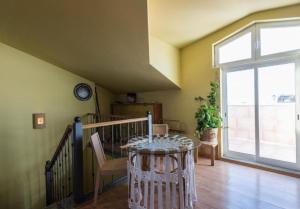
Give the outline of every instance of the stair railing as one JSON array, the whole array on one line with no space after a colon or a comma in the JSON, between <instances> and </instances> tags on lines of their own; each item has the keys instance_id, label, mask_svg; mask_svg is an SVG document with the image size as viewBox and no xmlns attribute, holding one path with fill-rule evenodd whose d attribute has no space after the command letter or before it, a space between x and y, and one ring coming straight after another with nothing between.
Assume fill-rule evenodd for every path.
<instances>
[{"instance_id":1,"label":"stair railing","mask_svg":"<svg viewBox=\"0 0 300 209\"><path fill-rule=\"evenodd\" d=\"M71 196L73 188L72 180L73 176L73 159L72 155L73 151L72 146L72 126L68 125L66 128L64 133L54 154L51 160L47 161L45 166L46 184L46 204L49 205L55 202L59 202L65 200Z\"/></svg>"},{"instance_id":2,"label":"stair railing","mask_svg":"<svg viewBox=\"0 0 300 209\"><path fill-rule=\"evenodd\" d=\"M114 158L124 156L128 153L123 153L119 146L126 144L129 139L139 136L144 136L149 133L149 130L152 126L152 117L150 113L148 113L147 117L137 118L126 118L123 116L114 116L102 117L101 122L97 123L95 121L95 115L90 113L86 115L87 123L83 125L80 117L75 117L73 126L68 126L51 160L46 162L45 170L46 180L46 204L49 205L55 203L59 203L61 208L70 203L68 199L77 204L81 203L91 196L93 192L95 172L94 159L94 155L90 145L90 136L97 131L103 144L106 155L107 154Z\"/></svg>"}]
</instances>

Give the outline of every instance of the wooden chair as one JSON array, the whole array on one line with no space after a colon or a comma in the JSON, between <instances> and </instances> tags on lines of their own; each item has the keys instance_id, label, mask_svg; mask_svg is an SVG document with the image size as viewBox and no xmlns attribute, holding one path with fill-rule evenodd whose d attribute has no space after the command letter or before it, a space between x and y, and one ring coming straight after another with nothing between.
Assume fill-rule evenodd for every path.
<instances>
[{"instance_id":1,"label":"wooden chair","mask_svg":"<svg viewBox=\"0 0 300 209\"><path fill-rule=\"evenodd\" d=\"M168 124L153 124L152 128L153 132L153 135L156 136L168 136Z\"/></svg>"},{"instance_id":2,"label":"wooden chair","mask_svg":"<svg viewBox=\"0 0 300 209\"><path fill-rule=\"evenodd\" d=\"M98 134L97 132L91 136L91 139L94 151L96 156L98 167L97 166L97 171L94 195L94 205L96 205L97 199L100 183L100 178L101 176L110 175L127 175L127 156L126 158L122 158L110 160L106 160L106 157ZM101 182L101 192L103 186Z\"/></svg>"},{"instance_id":3,"label":"wooden chair","mask_svg":"<svg viewBox=\"0 0 300 209\"><path fill-rule=\"evenodd\" d=\"M168 136L168 124L153 124L152 127L153 136L158 136L156 137L164 136ZM163 157L155 157L155 166L157 166L160 170L164 170L164 168Z\"/></svg>"},{"instance_id":4,"label":"wooden chair","mask_svg":"<svg viewBox=\"0 0 300 209\"><path fill-rule=\"evenodd\" d=\"M164 119L163 122L164 124L168 124L169 132L169 133L171 132L173 134L184 134L184 131L185 133L183 126L184 128L183 124L184 123L182 123L178 120Z\"/></svg>"}]
</instances>

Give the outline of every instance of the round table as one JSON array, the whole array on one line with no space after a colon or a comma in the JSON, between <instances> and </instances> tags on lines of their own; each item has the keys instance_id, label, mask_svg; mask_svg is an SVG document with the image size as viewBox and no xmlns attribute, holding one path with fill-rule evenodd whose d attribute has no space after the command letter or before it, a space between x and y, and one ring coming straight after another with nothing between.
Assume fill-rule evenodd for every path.
<instances>
[{"instance_id":1,"label":"round table","mask_svg":"<svg viewBox=\"0 0 300 209\"><path fill-rule=\"evenodd\" d=\"M161 209L172 209L170 208L188 209L193 208L194 204L197 200L195 178L194 155L193 153L195 148L199 146L199 141L195 141L186 137L180 136L174 136L172 137L157 137L150 143L147 138L142 138L142 137L131 139L128 143L128 199L129 208L134 209L144 209L148 208L152 209L156 208Z\"/></svg>"}]
</instances>

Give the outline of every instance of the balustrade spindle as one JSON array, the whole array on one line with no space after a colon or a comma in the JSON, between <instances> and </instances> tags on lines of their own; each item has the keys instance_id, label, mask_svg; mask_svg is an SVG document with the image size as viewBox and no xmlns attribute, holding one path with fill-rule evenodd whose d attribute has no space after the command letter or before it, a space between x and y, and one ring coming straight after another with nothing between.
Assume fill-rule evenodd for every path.
<instances>
[{"instance_id":1,"label":"balustrade spindle","mask_svg":"<svg viewBox=\"0 0 300 209\"><path fill-rule=\"evenodd\" d=\"M142 120L141 122L141 126L142 134L142 138L144 135L144 124Z\"/></svg>"},{"instance_id":2,"label":"balustrade spindle","mask_svg":"<svg viewBox=\"0 0 300 209\"><path fill-rule=\"evenodd\" d=\"M67 161L67 151L66 147L67 149L66 144L65 142L64 146L64 150L65 156L64 154L65 159L64 157L65 163L64 168L65 166L64 173L64 181L65 183L64 182L65 188L65 197L67 197L67 183L68 185L67 176L67 166L68 168Z\"/></svg>"},{"instance_id":3,"label":"balustrade spindle","mask_svg":"<svg viewBox=\"0 0 300 209\"><path fill-rule=\"evenodd\" d=\"M103 127L102 130L102 142L104 145L105 141L105 127Z\"/></svg>"},{"instance_id":4,"label":"balustrade spindle","mask_svg":"<svg viewBox=\"0 0 300 209\"><path fill-rule=\"evenodd\" d=\"M91 159L92 166L91 171L92 169L92 184L93 182L92 186L92 188L95 183L95 179L94 164L94 155L92 151L91 152L91 157L92 161Z\"/></svg>"},{"instance_id":5,"label":"balustrade spindle","mask_svg":"<svg viewBox=\"0 0 300 209\"><path fill-rule=\"evenodd\" d=\"M129 123L127 125L127 142L128 142L130 138L130 134Z\"/></svg>"},{"instance_id":6,"label":"balustrade spindle","mask_svg":"<svg viewBox=\"0 0 300 209\"><path fill-rule=\"evenodd\" d=\"M61 150L60 155L60 191L61 195L60 202L62 202L63 197L64 199L63 194L63 155Z\"/></svg>"},{"instance_id":7,"label":"balustrade spindle","mask_svg":"<svg viewBox=\"0 0 300 209\"><path fill-rule=\"evenodd\" d=\"M57 173L57 202L59 199L59 164L57 161L56 165Z\"/></svg>"},{"instance_id":8,"label":"balustrade spindle","mask_svg":"<svg viewBox=\"0 0 300 209\"><path fill-rule=\"evenodd\" d=\"M64 200L65 196L65 162L64 149L62 149L62 198L63 196L62 200Z\"/></svg>"},{"instance_id":9,"label":"balustrade spindle","mask_svg":"<svg viewBox=\"0 0 300 209\"><path fill-rule=\"evenodd\" d=\"M54 165L55 173L55 178L56 176L55 181L55 201L59 200L58 199L58 172L57 163L56 161Z\"/></svg>"},{"instance_id":10,"label":"balustrade spindle","mask_svg":"<svg viewBox=\"0 0 300 209\"><path fill-rule=\"evenodd\" d=\"M112 132L111 133L111 139L112 143L111 152L112 157L114 157L114 127L112 124L111 128Z\"/></svg>"},{"instance_id":11,"label":"balustrade spindle","mask_svg":"<svg viewBox=\"0 0 300 209\"><path fill-rule=\"evenodd\" d=\"M54 167L50 168L52 169L53 175L53 191L52 198L48 199L47 201L47 205L51 204L55 199L55 177L56 179L55 171Z\"/></svg>"},{"instance_id":12,"label":"balustrade spindle","mask_svg":"<svg viewBox=\"0 0 300 209\"><path fill-rule=\"evenodd\" d=\"M61 177L60 166L60 158L59 154L57 160L58 158L57 170L58 168L58 186L57 184L58 188L58 200L60 200L61 196L61 191L60 193L61 186L60 188L61 183L60 179L61 181L60 175Z\"/></svg>"},{"instance_id":13,"label":"balustrade spindle","mask_svg":"<svg viewBox=\"0 0 300 209\"><path fill-rule=\"evenodd\" d=\"M55 185L56 189L55 190L55 201L59 200L58 199L58 174L57 161L54 166L55 168L55 172L56 176Z\"/></svg>"},{"instance_id":14,"label":"balustrade spindle","mask_svg":"<svg viewBox=\"0 0 300 209\"><path fill-rule=\"evenodd\" d=\"M53 198L53 188L52 186L53 182L52 184L53 173L51 168L50 165L51 164L50 161L47 161L45 167L46 184L46 201L48 205L52 200Z\"/></svg>"},{"instance_id":15,"label":"balustrade spindle","mask_svg":"<svg viewBox=\"0 0 300 209\"><path fill-rule=\"evenodd\" d=\"M54 169L50 168L51 170L51 179L50 183L51 185L50 186L51 190L50 194L51 192L51 197L49 199L50 201L53 200L54 196L54 177L53 170ZM47 201L48 203L48 200Z\"/></svg>"},{"instance_id":16,"label":"balustrade spindle","mask_svg":"<svg viewBox=\"0 0 300 209\"><path fill-rule=\"evenodd\" d=\"M61 153L60 151L59 158L60 159L59 162L60 178L60 184L59 182L60 186L60 200L63 199L63 193L62 189L63 181L61 180L63 180L62 165L62 158Z\"/></svg>"},{"instance_id":17,"label":"balustrade spindle","mask_svg":"<svg viewBox=\"0 0 300 209\"><path fill-rule=\"evenodd\" d=\"M92 149L90 153L91 157L91 171L92 179L92 183L91 187L93 188L93 186L95 183L95 178L94 163L94 155ZM93 133L97 132L97 128L92 128L90 131L90 135L89 133L88 138L90 138L90 137ZM91 149L92 147L92 146L90 142L89 141L88 146L90 146ZM95 119L94 121L92 117L91 120L92 118L91 123L94 123ZM100 131L101 131L100 127L99 130Z\"/></svg>"},{"instance_id":18,"label":"balustrade spindle","mask_svg":"<svg viewBox=\"0 0 300 209\"><path fill-rule=\"evenodd\" d=\"M122 146L123 142L122 144L123 140L122 135L122 124L120 124L120 129L119 127L120 131L119 133L120 137L120 146ZM120 150L121 158L123 155L122 149Z\"/></svg>"},{"instance_id":19,"label":"balustrade spindle","mask_svg":"<svg viewBox=\"0 0 300 209\"><path fill-rule=\"evenodd\" d=\"M62 195L61 202L63 202L64 196L64 161L63 148L61 151L61 175L62 173L61 178L61 189Z\"/></svg>"},{"instance_id":20,"label":"balustrade spindle","mask_svg":"<svg viewBox=\"0 0 300 209\"><path fill-rule=\"evenodd\" d=\"M70 151L70 140L68 140L67 143L68 159L68 172L69 170L68 175L68 196L70 196L71 192L71 166Z\"/></svg>"},{"instance_id":21,"label":"balustrade spindle","mask_svg":"<svg viewBox=\"0 0 300 209\"><path fill-rule=\"evenodd\" d=\"M58 158L57 169L57 176L58 180L57 184L58 190L58 202L61 198L61 178L60 163L60 157L58 154L58 156L57 160Z\"/></svg>"},{"instance_id":22,"label":"balustrade spindle","mask_svg":"<svg viewBox=\"0 0 300 209\"><path fill-rule=\"evenodd\" d=\"M64 203L65 195L65 162L64 149L62 149L62 200Z\"/></svg>"},{"instance_id":23,"label":"balustrade spindle","mask_svg":"<svg viewBox=\"0 0 300 209\"><path fill-rule=\"evenodd\" d=\"M51 169L52 175L53 173L52 180L52 195L50 199L49 200L48 202L47 200L47 204L50 204L55 198L55 171L53 167Z\"/></svg>"}]
</instances>

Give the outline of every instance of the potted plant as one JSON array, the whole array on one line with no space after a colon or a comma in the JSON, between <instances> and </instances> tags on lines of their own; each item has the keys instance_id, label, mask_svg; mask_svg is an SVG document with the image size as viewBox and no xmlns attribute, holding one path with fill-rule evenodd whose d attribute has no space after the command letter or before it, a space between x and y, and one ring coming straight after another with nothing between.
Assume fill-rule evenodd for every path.
<instances>
[{"instance_id":1,"label":"potted plant","mask_svg":"<svg viewBox=\"0 0 300 209\"><path fill-rule=\"evenodd\" d=\"M220 128L221 127L222 119L220 116L219 107L218 107L216 99L217 95L217 90L219 89L219 85L217 83L211 82L210 84L210 88L211 88L210 92L206 99L200 96L194 98L198 103L199 101L199 107L196 113L195 114L196 122L197 120L196 135L201 139L199 140L213 142L217 141L218 128Z\"/></svg>"}]
</instances>

